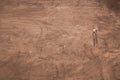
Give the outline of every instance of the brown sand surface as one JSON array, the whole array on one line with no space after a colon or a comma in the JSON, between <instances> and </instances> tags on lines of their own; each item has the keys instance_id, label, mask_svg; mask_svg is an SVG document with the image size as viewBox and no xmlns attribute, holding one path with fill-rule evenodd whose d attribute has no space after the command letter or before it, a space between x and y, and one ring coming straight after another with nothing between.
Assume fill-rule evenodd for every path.
<instances>
[{"instance_id":1,"label":"brown sand surface","mask_svg":"<svg viewBox=\"0 0 120 80\"><path fill-rule=\"evenodd\" d=\"M120 14L119 16L120 9L119 4L120 6L120 0L100 0L102 1L96 0L0 0L0 80L120 80ZM93 46L93 40L92 31L96 26L98 29L98 43L96 47Z\"/></svg>"}]
</instances>

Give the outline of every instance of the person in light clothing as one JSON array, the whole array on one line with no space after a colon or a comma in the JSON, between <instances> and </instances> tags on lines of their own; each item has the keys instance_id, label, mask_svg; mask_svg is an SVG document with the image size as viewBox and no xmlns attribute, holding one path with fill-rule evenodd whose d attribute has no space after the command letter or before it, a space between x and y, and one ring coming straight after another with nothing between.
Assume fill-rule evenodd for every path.
<instances>
[{"instance_id":1,"label":"person in light clothing","mask_svg":"<svg viewBox=\"0 0 120 80\"><path fill-rule=\"evenodd\" d=\"M98 29L96 28L94 28L93 31L92 35L93 37L93 45L95 48L98 43L98 37L97 33Z\"/></svg>"}]
</instances>

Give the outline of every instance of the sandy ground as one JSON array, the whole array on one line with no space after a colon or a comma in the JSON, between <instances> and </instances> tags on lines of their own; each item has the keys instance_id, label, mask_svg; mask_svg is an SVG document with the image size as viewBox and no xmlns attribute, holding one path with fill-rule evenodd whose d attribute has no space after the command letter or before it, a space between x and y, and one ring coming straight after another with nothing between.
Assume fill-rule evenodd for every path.
<instances>
[{"instance_id":1,"label":"sandy ground","mask_svg":"<svg viewBox=\"0 0 120 80\"><path fill-rule=\"evenodd\" d=\"M57 3L43 3L37 4L33 2L30 2L29 5L24 4L17 7L9 5L1 8L0 17L0 80L119 80L120 78L120 40L119 42L120 36L120 26L119 28L120 21L119 16L112 11L110 12L108 8L104 5L100 6L98 2L94 0L89 1L85 0L78 0L79 4L76 0L74 2L66 0L59 4ZM93 45L92 29L95 27L98 27L98 40L99 42L95 48Z\"/></svg>"}]
</instances>

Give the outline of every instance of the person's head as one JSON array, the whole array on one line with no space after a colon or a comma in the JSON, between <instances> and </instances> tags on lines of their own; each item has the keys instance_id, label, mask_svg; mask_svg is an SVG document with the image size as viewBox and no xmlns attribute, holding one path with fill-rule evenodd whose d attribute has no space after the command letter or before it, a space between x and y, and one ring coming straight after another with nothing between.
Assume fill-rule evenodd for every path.
<instances>
[{"instance_id":1,"label":"person's head","mask_svg":"<svg viewBox=\"0 0 120 80\"><path fill-rule=\"evenodd\" d=\"M93 31L94 32L96 32L98 30L94 28Z\"/></svg>"},{"instance_id":2,"label":"person's head","mask_svg":"<svg viewBox=\"0 0 120 80\"><path fill-rule=\"evenodd\" d=\"M98 27L94 27L96 28L93 28L93 32L94 32L98 31Z\"/></svg>"}]
</instances>

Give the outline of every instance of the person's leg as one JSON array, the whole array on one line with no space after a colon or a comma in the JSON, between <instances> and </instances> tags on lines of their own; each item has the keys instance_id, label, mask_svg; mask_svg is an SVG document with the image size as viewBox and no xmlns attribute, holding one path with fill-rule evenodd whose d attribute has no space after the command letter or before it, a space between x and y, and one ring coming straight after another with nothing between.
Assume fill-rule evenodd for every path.
<instances>
[{"instance_id":1,"label":"person's leg","mask_svg":"<svg viewBox=\"0 0 120 80\"><path fill-rule=\"evenodd\" d=\"M94 37L93 42L94 48L96 46L96 42Z\"/></svg>"},{"instance_id":2,"label":"person's leg","mask_svg":"<svg viewBox=\"0 0 120 80\"><path fill-rule=\"evenodd\" d=\"M93 31L93 45L95 48L96 43L95 34Z\"/></svg>"},{"instance_id":3,"label":"person's leg","mask_svg":"<svg viewBox=\"0 0 120 80\"><path fill-rule=\"evenodd\" d=\"M96 34L96 44L98 44L98 40L97 31Z\"/></svg>"}]
</instances>

